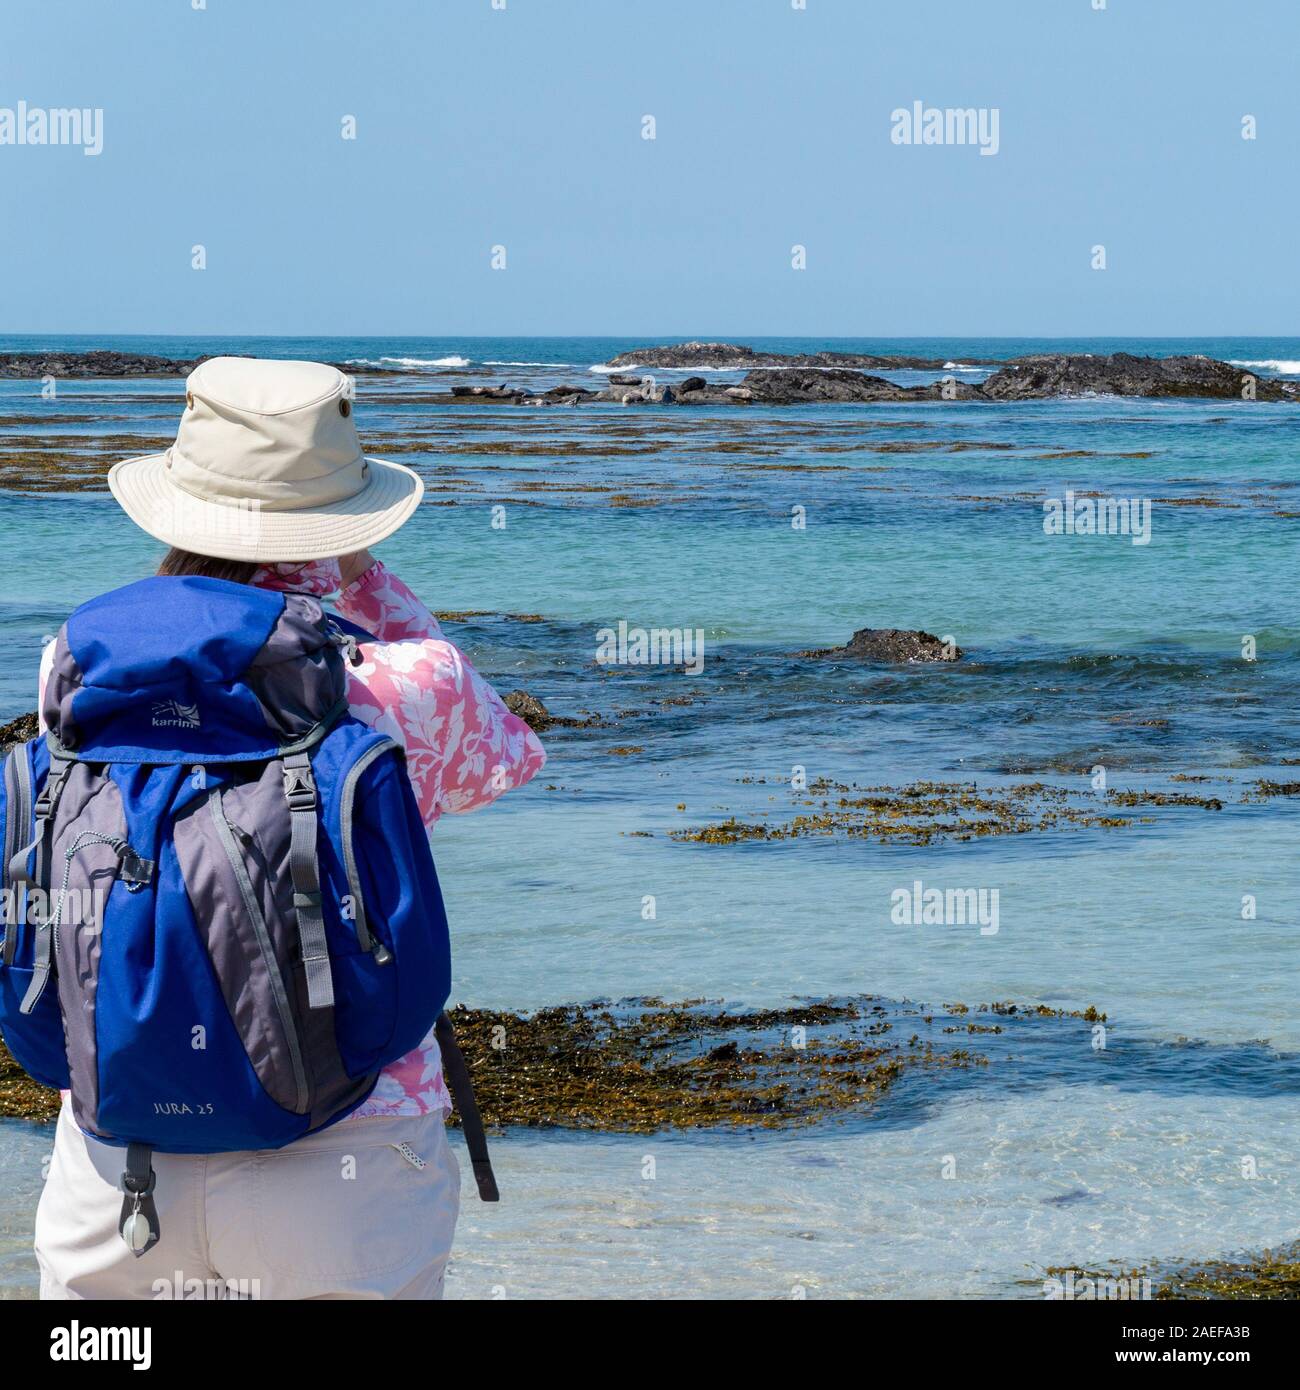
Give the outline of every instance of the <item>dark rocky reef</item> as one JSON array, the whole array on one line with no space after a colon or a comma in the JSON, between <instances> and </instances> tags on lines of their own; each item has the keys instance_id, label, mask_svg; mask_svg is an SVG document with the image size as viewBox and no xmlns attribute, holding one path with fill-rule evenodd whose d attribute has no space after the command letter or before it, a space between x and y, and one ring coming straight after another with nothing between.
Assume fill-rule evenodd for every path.
<instances>
[{"instance_id":1,"label":"dark rocky reef","mask_svg":"<svg viewBox=\"0 0 1300 1390\"><path fill-rule=\"evenodd\" d=\"M676 399L684 404L720 401L784 404L820 401L902 401L944 398L938 383L906 388L854 368L944 370L950 365L940 359L843 353L785 354L758 352L742 345L694 342L638 350L614 356L609 367L747 369L747 374L740 388L709 384L701 377L690 377L676 388ZM951 381L947 399L1021 400L1093 394L1163 398L1240 399L1248 377L1254 377L1257 400L1300 400L1300 383L1259 377L1229 363L1199 355L1144 357L1122 352L1109 355L1077 354L1034 354L1006 360L968 358L965 365L995 367L993 374L980 384ZM631 378L621 375L609 379L625 383Z\"/></svg>"},{"instance_id":2,"label":"dark rocky reef","mask_svg":"<svg viewBox=\"0 0 1300 1390\"><path fill-rule=\"evenodd\" d=\"M754 401L767 404L793 404L827 402L919 401L944 399L944 388L940 381L906 388L881 377L845 369L761 369L747 373L741 388ZM979 388L968 383L952 381L948 387L949 399L979 399Z\"/></svg>"},{"instance_id":3,"label":"dark rocky reef","mask_svg":"<svg viewBox=\"0 0 1300 1390\"><path fill-rule=\"evenodd\" d=\"M1158 358L1119 353L1107 356L1043 354L1013 359L981 384L979 394L990 400L1016 400L1092 394L1107 394L1151 398L1193 398L1240 399L1247 378L1254 377L1256 398L1270 400L1294 400L1300 398L1300 383L1257 377L1239 367L1200 354Z\"/></svg>"},{"instance_id":4,"label":"dark rocky reef","mask_svg":"<svg viewBox=\"0 0 1300 1390\"><path fill-rule=\"evenodd\" d=\"M1155 358L1119 353L1106 356L1082 354L1044 354L1006 361L982 383L963 382L947 374L932 382L908 386L843 366L807 366L798 358L786 359L786 366L754 366L737 385L691 376L671 385L613 372L605 389L594 391L578 385L560 385L538 394L507 386L461 386L447 394L430 396L430 403L499 403L538 406L595 403L705 405L787 405L829 403L928 402L944 400L1000 402L1102 395L1149 398L1240 399L1250 382L1257 401L1300 401L1300 381L1260 377L1222 361L1198 355ZM907 358L879 358L872 364L882 368L940 368L944 365Z\"/></svg>"},{"instance_id":5,"label":"dark rocky reef","mask_svg":"<svg viewBox=\"0 0 1300 1390\"><path fill-rule=\"evenodd\" d=\"M60 378L142 377L185 376L207 358L177 359L148 354L137 354L103 350L84 352L58 352L12 353L0 355L0 377L28 379L37 379L49 376Z\"/></svg>"},{"instance_id":6,"label":"dark rocky reef","mask_svg":"<svg viewBox=\"0 0 1300 1390\"><path fill-rule=\"evenodd\" d=\"M909 356L887 356L829 351L797 354L786 354L758 351L747 346L725 343L692 341L681 344L640 348L615 355L606 365L615 368L703 368L715 370L732 370L765 367L860 368L886 368L928 370L941 370L948 364L946 359ZM988 359L964 358L965 365L990 365Z\"/></svg>"},{"instance_id":7,"label":"dark rocky reef","mask_svg":"<svg viewBox=\"0 0 1300 1390\"><path fill-rule=\"evenodd\" d=\"M948 371L948 363L938 359L829 352L781 355L730 344L694 342L618 354L609 365L747 370L741 384L712 383L697 375L671 386L625 371L611 373L603 390L565 383L536 393L511 385L460 385L425 398L428 404L575 406L586 403L711 405L904 402L945 400L1010 401L1102 394L1149 398L1242 399L1247 380L1253 381L1254 398L1267 401L1300 401L1300 381L1258 377L1230 364L1197 354L1155 359L1127 354L1037 354L1000 362L972 358L968 364L997 367L982 384L946 377L930 383L905 387L858 369ZM109 351L0 354L0 378L42 378L181 377L207 358L182 359ZM401 369L337 362L336 367L352 375L398 375Z\"/></svg>"},{"instance_id":8,"label":"dark rocky reef","mask_svg":"<svg viewBox=\"0 0 1300 1390\"><path fill-rule=\"evenodd\" d=\"M852 659L895 663L948 662L960 660L965 652L954 644L947 645L934 635L921 630L876 629L865 628L854 632L848 644L839 647L798 652L797 656L813 658Z\"/></svg>"},{"instance_id":9,"label":"dark rocky reef","mask_svg":"<svg viewBox=\"0 0 1300 1390\"><path fill-rule=\"evenodd\" d=\"M185 377L200 364L216 354L205 354L189 359L176 359L158 355L129 353L110 350L94 350L85 352L0 353L0 378L39 379L49 376L60 379ZM397 375L397 369L345 363L330 364L350 375Z\"/></svg>"}]
</instances>

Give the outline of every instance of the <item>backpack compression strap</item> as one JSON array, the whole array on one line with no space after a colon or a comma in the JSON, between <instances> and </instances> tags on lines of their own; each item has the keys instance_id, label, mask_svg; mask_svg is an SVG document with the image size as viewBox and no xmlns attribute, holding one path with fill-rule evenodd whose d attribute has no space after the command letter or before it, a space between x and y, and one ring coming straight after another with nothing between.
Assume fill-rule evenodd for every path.
<instances>
[{"instance_id":1,"label":"backpack compression strap","mask_svg":"<svg viewBox=\"0 0 1300 1390\"><path fill-rule=\"evenodd\" d=\"M499 1202L499 1192L491 1164L484 1131L464 1057L459 1047L450 1018L444 1010L436 1021L435 1034L442 1056L445 1073L454 1102L459 1112L480 1199L486 1202Z\"/></svg>"},{"instance_id":2,"label":"backpack compression strap","mask_svg":"<svg viewBox=\"0 0 1300 1390\"><path fill-rule=\"evenodd\" d=\"M335 1003L328 946L321 904L317 838L318 834L317 792L308 752L304 751L284 757L284 785L291 818L290 866L302 959L311 1009L330 1008Z\"/></svg>"}]
</instances>

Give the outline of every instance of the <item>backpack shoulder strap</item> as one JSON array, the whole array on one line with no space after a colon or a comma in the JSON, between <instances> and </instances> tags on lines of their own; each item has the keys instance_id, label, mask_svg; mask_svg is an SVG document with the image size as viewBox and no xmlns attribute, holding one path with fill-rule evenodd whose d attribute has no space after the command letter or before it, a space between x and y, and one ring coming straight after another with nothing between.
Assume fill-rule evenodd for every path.
<instances>
[{"instance_id":1,"label":"backpack shoulder strap","mask_svg":"<svg viewBox=\"0 0 1300 1390\"><path fill-rule=\"evenodd\" d=\"M283 757L285 793L291 819L290 866L302 959L304 966L310 1009L333 1008L334 994L329 952L323 915L318 854L318 796L308 751L302 751Z\"/></svg>"}]
</instances>

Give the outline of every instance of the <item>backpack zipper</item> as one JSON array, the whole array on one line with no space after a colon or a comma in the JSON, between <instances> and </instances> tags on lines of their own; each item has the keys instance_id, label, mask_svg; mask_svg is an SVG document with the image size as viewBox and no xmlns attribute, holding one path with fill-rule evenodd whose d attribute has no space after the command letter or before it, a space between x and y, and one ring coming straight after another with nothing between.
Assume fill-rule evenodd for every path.
<instances>
[{"instance_id":1,"label":"backpack zipper","mask_svg":"<svg viewBox=\"0 0 1300 1390\"><path fill-rule=\"evenodd\" d=\"M388 964L392 959L392 952L370 932L366 919L362 890L355 854L353 834L353 818L356 787L362 775L378 757L385 753L400 749L400 745L392 738L385 738L364 752L347 774L342 787L340 805L341 836L346 875L355 913L354 923L359 946L364 951L371 953L378 964Z\"/></svg>"},{"instance_id":2,"label":"backpack zipper","mask_svg":"<svg viewBox=\"0 0 1300 1390\"><path fill-rule=\"evenodd\" d=\"M277 1010L290 1054L297 1094L297 1113L306 1113L309 1108L308 1085L299 1036L282 975L273 949L264 915L255 893L232 827L225 815L220 788L215 786L209 794L209 811L232 868L268 974Z\"/></svg>"}]
</instances>

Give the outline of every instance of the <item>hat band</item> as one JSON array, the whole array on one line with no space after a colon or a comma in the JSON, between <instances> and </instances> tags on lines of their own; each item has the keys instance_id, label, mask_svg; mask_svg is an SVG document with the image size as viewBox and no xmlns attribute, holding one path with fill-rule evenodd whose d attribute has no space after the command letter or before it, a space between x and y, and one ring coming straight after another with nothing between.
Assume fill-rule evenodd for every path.
<instances>
[{"instance_id":1,"label":"hat band","mask_svg":"<svg viewBox=\"0 0 1300 1390\"><path fill-rule=\"evenodd\" d=\"M293 479L233 476L203 467L186 455L174 444L166 453L166 477L171 485L203 502L238 509L258 509L270 511L308 511L349 499L359 494L368 484L369 466L362 454L325 474Z\"/></svg>"}]
</instances>

